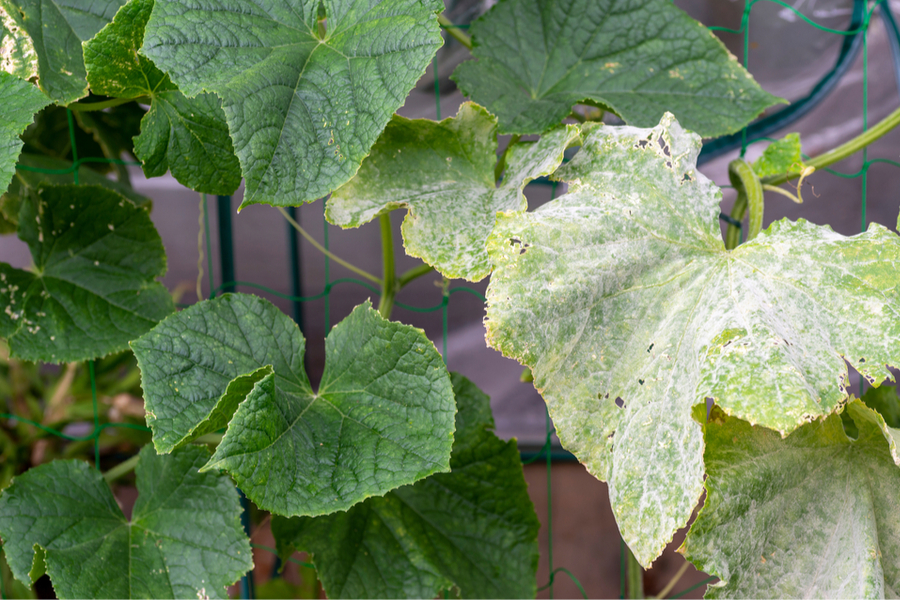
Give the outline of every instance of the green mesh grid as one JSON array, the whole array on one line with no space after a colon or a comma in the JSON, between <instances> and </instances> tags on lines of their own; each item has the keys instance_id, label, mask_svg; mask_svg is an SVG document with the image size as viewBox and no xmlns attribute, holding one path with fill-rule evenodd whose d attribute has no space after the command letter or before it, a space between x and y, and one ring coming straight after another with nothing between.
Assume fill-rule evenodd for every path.
<instances>
[{"instance_id":1,"label":"green mesh grid","mask_svg":"<svg viewBox=\"0 0 900 600\"><path fill-rule=\"evenodd\" d=\"M325 332L331 328L330 295L335 287L347 285L361 286L374 294L381 293L377 287L361 279L347 277L331 280L331 258L323 253L325 285L321 292L308 296L300 295L301 276L298 256L299 240L294 229L289 225L289 263L292 279L292 294L285 294L251 281L238 280L234 272L233 237L228 197L218 197L219 235L219 259L223 281L216 287L213 281L213 263L208 198L201 194L199 218L205 244L207 279L211 297L239 286L249 288L293 302L295 320L302 325L303 303L323 299ZM770 2L789 10L810 26L825 34L841 36L862 35L863 91L861 110L864 132L869 126L869 44L867 35L876 11L880 10L895 52L895 69L900 78L900 31L890 14L885 0L868 3L864 0L854 0L854 7L867 6L859 28L843 31L825 27L782 0L746 0L739 27L710 26L711 30L743 35L743 65L749 67L749 25L752 9L758 2ZM550 598L554 597L554 582L558 573L567 575L586 599L588 595L574 573L563 567L554 567L553 554L551 470L554 459L551 441L554 426L545 411L545 442L537 452L528 457L523 454L523 466L544 458L546 462L547 526L548 542L546 549L550 578L538 591L547 590ZM88 361L87 366L90 377L93 408L93 431L87 436L72 436L51 427L7 413L0 413L0 418L24 423L51 435L73 442L93 441L95 467L100 468L100 435L109 428L125 428L148 432L149 428L129 423L103 422L98 406L94 361ZM412 312L427 313L440 311L442 320L442 353L446 357L449 325L448 308L451 298L460 293L470 294L485 302L484 296L475 289L464 286L451 287L445 280L438 303L422 307L396 302L396 306ZM17 169L56 175L71 173L75 184L79 184L78 168L85 163L106 163L122 165L141 165L136 162L90 157L80 158L77 152L74 121L71 111L67 110L69 133L73 163L70 168L61 170L38 169L19 164ZM861 150L862 166L856 173L844 173L828 168L822 170L841 178L859 178L861 182L861 230L865 231L867 224L868 171L874 164L886 164L900 168L900 162L884 158L869 159L868 147ZM435 76L434 94L437 120L442 119L438 72L438 59L436 55L431 66ZM773 140L765 135L748 140L748 127L740 133L740 156L744 155L751 144ZM620 599L625 597L626 563L627 549L621 541ZM252 572L240 582L241 598L253 598ZM706 585L717 578L710 577L669 597L678 598ZM329 227L323 213L323 232L324 248L329 251ZM204 243L201 237L197 244L201 254L198 270L202 276ZM253 548L275 553L275 548L252 543ZM315 568L311 564L290 557L291 562L307 568ZM721 220L742 227L740 223L723 214ZM7 594L0 576L0 598L6 598ZM469 25L452 25L457 28L467 29ZM547 182L536 181L529 185L541 185ZM291 209L291 215L296 220L296 209ZM557 195L554 182L551 197ZM126 464L112 468L126 470ZM824 78L834 75L834 69Z\"/></svg>"}]
</instances>

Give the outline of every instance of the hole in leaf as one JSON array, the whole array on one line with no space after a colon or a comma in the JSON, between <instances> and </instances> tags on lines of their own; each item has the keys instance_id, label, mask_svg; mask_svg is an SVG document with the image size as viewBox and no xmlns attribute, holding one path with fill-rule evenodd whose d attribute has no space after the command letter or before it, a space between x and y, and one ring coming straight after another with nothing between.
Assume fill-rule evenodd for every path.
<instances>
[{"instance_id":1,"label":"hole in leaf","mask_svg":"<svg viewBox=\"0 0 900 600\"><path fill-rule=\"evenodd\" d=\"M638 148L642 149L646 148L649 144L649 141L645 139L641 140L640 139L635 147Z\"/></svg>"},{"instance_id":2,"label":"hole in leaf","mask_svg":"<svg viewBox=\"0 0 900 600\"><path fill-rule=\"evenodd\" d=\"M616 397L615 402L616 406L623 409L627 407L624 401L621 397Z\"/></svg>"},{"instance_id":3,"label":"hole in leaf","mask_svg":"<svg viewBox=\"0 0 900 600\"><path fill-rule=\"evenodd\" d=\"M643 385L645 381L643 379L639 379L639 384L642 385Z\"/></svg>"},{"instance_id":4,"label":"hole in leaf","mask_svg":"<svg viewBox=\"0 0 900 600\"><path fill-rule=\"evenodd\" d=\"M651 343L647 350L648 354L653 349L654 345L654 343Z\"/></svg>"},{"instance_id":5,"label":"hole in leaf","mask_svg":"<svg viewBox=\"0 0 900 600\"><path fill-rule=\"evenodd\" d=\"M661 136L656 140L662 152L667 158L672 156L668 145L665 140Z\"/></svg>"}]
</instances>

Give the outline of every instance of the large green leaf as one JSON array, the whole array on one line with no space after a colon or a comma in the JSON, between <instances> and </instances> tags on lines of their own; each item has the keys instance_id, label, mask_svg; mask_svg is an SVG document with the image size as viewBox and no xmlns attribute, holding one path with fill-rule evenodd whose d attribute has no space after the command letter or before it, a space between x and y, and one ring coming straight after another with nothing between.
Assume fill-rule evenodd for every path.
<instances>
[{"instance_id":1,"label":"large green leaf","mask_svg":"<svg viewBox=\"0 0 900 600\"><path fill-rule=\"evenodd\" d=\"M673 5L670 0L502 0L471 27L476 61L463 62L452 75L465 94L499 116L501 133L540 133L559 123L577 102L589 101L610 108L632 125L653 126L665 111L673 111L685 127L709 138L738 130L779 99L763 91L711 32Z\"/></svg>"},{"instance_id":2,"label":"large green leaf","mask_svg":"<svg viewBox=\"0 0 900 600\"><path fill-rule=\"evenodd\" d=\"M31 84L7 73L0 72L0 189L6 190L15 172L15 165L24 144L19 137L34 119L35 114L51 102Z\"/></svg>"},{"instance_id":3,"label":"large green leaf","mask_svg":"<svg viewBox=\"0 0 900 600\"><path fill-rule=\"evenodd\" d=\"M0 262L0 304L5 307L0 316L0 335L8 338L12 357L58 363L91 359L128 348L127 343L143 334L175 308L169 293L156 279L166 272L166 259L162 242L145 208L135 206L123 196L104 186L43 186L22 203L19 214L19 237L29 245L34 262L33 271L22 271Z\"/></svg>"},{"instance_id":4,"label":"large green leaf","mask_svg":"<svg viewBox=\"0 0 900 600\"><path fill-rule=\"evenodd\" d=\"M321 517L273 518L272 527L282 558L288 558L295 548L311 552L326 593L332 598L434 598L442 589L457 586L463 598L533 598L536 593L535 575L538 561L537 535L540 526L529 498L515 441L503 442L492 433L493 424L488 397L465 378L455 373L452 378L458 408L456 434L451 457L451 472L433 475L424 480L354 506L347 511Z\"/></svg>"},{"instance_id":5,"label":"large green leaf","mask_svg":"<svg viewBox=\"0 0 900 600\"><path fill-rule=\"evenodd\" d=\"M145 174L149 177L161 176L171 169L173 177L184 185L201 192L226 195L234 192L240 184L240 166L232 145L220 100L211 94L202 94L194 98L186 98L164 73L138 52L143 40L145 27L154 5L154 0L132 0L116 14L112 22L83 46L88 81L93 92L121 98L149 96L151 107L141 122L141 134L134 139L135 154L142 161Z\"/></svg>"},{"instance_id":6,"label":"large green leaf","mask_svg":"<svg viewBox=\"0 0 900 600\"><path fill-rule=\"evenodd\" d=\"M7 36L4 40L4 48L8 43L16 47L24 58L17 60L15 66L3 64L4 68L18 74L31 71L37 73L39 87L54 101L61 104L68 104L86 95L88 87L81 44L91 38L112 20L117 11L127 0L0 0L0 9ZM23 66L23 60L31 66Z\"/></svg>"},{"instance_id":7,"label":"large green leaf","mask_svg":"<svg viewBox=\"0 0 900 600\"><path fill-rule=\"evenodd\" d=\"M880 416L857 400L845 409L860 431L857 439L847 438L839 414L803 426L784 439L776 432L727 416L714 407L705 429L705 457L708 473L706 502L685 541L685 556L700 568L723 579L708 590L706 598L793 598L897 598L900 594L900 506L897 501L900 484L900 461L894 436Z\"/></svg>"},{"instance_id":8,"label":"large green leaf","mask_svg":"<svg viewBox=\"0 0 900 600\"><path fill-rule=\"evenodd\" d=\"M752 241L726 252L718 223L720 190L695 168L701 141L667 115L656 129L585 127L583 149L555 175L570 184L569 193L529 214L501 215L487 246L495 267L488 293L486 324L489 344L532 368L535 385L547 402L561 440L597 477L609 481L611 502L622 533L641 563L648 566L679 527L686 523L700 495L703 475L701 431L690 417L691 407L713 398L729 414L787 433L804 423L828 415L847 400L847 361L874 385L891 376L885 364L900 365L900 237L874 223L866 233L848 238L804 221L778 221Z\"/></svg>"},{"instance_id":9,"label":"large green leaf","mask_svg":"<svg viewBox=\"0 0 900 600\"><path fill-rule=\"evenodd\" d=\"M17 230L19 210L23 201L40 186L45 184L62 185L73 182L72 161L57 159L42 155L25 153L19 156L15 177L6 192L0 196L0 233L13 233ZM84 184L105 186L121 194L139 206L150 206L150 199L137 193L130 187L101 175L83 163L78 169L79 183Z\"/></svg>"},{"instance_id":10,"label":"large green leaf","mask_svg":"<svg viewBox=\"0 0 900 600\"><path fill-rule=\"evenodd\" d=\"M447 471L454 426L453 392L443 360L421 330L384 319L367 304L360 305L326 337L326 367L317 393L312 390L303 366L305 340L296 324L272 304L254 296L235 293L200 303L170 317L131 345L141 368L147 415L157 450L167 452L207 431L228 425L228 431L205 469L220 468L230 471L246 494L261 508L285 515L318 515L345 509L363 499L415 481L437 471Z\"/></svg>"},{"instance_id":11,"label":"large green leaf","mask_svg":"<svg viewBox=\"0 0 900 600\"><path fill-rule=\"evenodd\" d=\"M242 206L258 203L296 205L322 197L351 178L396 109L402 105L408 93L425 70L442 41L435 16L444 6L436 0L189 0L156 0L142 51L171 76L189 97L207 90L221 96L229 128L247 182ZM321 3L327 17L327 32L320 36L316 17Z\"/></svg>"},{"instance_id":12,"label":"large green leaf","mask_svg":"<svg viewBox=\"0 0 900 600\"><path fill-rule=\"evenodd\" d=\"M496 214L501 211L524 211L528 205L522 190L528 182L553 172L562 161L565 148L578 137L578 127L568 126L544 135L538 142L519 143L512 148L507 158L506 174L500 186L494 184L497 143L496 119L477 105L465 102L456 117L437 122L394 117L353 179L334 193L327 203L326 216L331 223L345 227L356 227L370 221L382 212L403 206L410 208L401 230L407 252L422 259L448 277L477 281L490 274L491 266L484 244L494 225Z\"/></svg>"},{"instance_id":13,"label":"large green leaf","mask_svg":"<svg viewBox=\"0 0 900 600\"><path fill-rule=\"evenodd\" d=\"M158 456L150 446L143 447L136 470L138 495L130 520L126 519L100 472L79 460L58 460L33 468L17 478L0 496L0 534L14 577L28 584L45 566L59 598L228 598L225 588L253 567L249 542L240 523L241 508L236 490L227 477L197 471L208 458L208 450L193 446L170 456Z\"/></svg>"}]
</instances>

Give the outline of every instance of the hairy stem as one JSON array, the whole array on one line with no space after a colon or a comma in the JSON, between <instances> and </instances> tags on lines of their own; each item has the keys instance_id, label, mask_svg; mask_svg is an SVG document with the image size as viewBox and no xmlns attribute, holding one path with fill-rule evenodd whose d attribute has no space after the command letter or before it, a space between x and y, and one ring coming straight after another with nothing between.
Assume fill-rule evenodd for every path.
<instances>
[{"instance_id":1,"label":"hairy stem","mask_svg":"<svg viewBox=\"0 0 900 600\"><path fill-rule=\"evenodd\" d=\"M382 291L378 309L382 317L389 319L394 304L394 300L396 293L399 288L397 279L395 273L395 265L392 230L390 218L390 213L380 214L379 221L381 232L383 267Z\"/></svg>"},{"instance_id":2,"label":"hairy stem","mask_svg":"<svg viewBox=\"0 0 900 600\"><path fill-rule=\"evenodd\" d=\"M286 210L282 207L276 207L285 219L314 247L322 253L354 273L378 285L383 284L381 279L357 267L335 255L320 244L294 220Z\"/></svg>"},{"instance_id":3,"label":"hairy stem","mask_svg":"<svg viewBox=\"0 0 900 600\"><path fill-rule=\"evenodd\" d=\"M751 167L744 159L740 158L730 162L728 172L729 178L738 195L732 215L735 220L740 221L743 217L743 213L749 208L750 213L749 228L744 241L748 241L756 237L761 229L763 218L764 206L763 189L760 180ZM730 225L726 241L726 247L735 244L727 249L736 248L735 237L732 229L737 230L736 226Z\"/></svg>"},{"instance_id":4,"label":"hairy stem","mask_svg":"<svg viewBox=\"0 0 900 600\"><path fill-rule=\"evenodd\" d=\"M665 598L672 590L686 571L691 564L685 560L681 567L675 575L666 585L660 592L655 598L661 599Z\"/></svg>"},{"instance_id":5,"label":"hairy stem","mask_svg":"<svg viewBox=\"0 0 900 600\"><path fill-rule=\"evenodd\" d=\"M643 576L644 572L643 568L634 556L629 547L625 546L626 554L626 579L627 583L626 594L626 598L633 599L643 599L644 595Z\"/></svg>"},{"instance_id":6,"label":"hairy stem","mask_svg":"<svg viewBox=\"0 0 900 600\"><path fill-rule=\"evenodd\" d=\"M832 165L862 149L883 136L900 124L900 108L898 108L878 123L864 132L845 143L825 153L806 161L806 165L819 169ZM776 186L801 176L803 172L790 172L763 178L761 183Z\"/></svg>"},{"instance_id":7,"label":"hairy stem","mask_svg":"<svg viewBox=\"0 0 900 600\"><path fill-rule=\"evenodd\" d=\"M444 28L450 36L454 38L470 50L473 48L471 37L463 32L459 27L454 24L442 14L438 16L438 21L442 28Z\"/></svg>"},{"instance_id":8,"label":"hairy stem","mask_svg":"<svg viewBox=\"0 0 900 600\"><path fill-rule=\"evenodd\" d=\"M103 478L108 484L134 470L139 461L140 456L136 454L130 458L112 468L103 474Z\"/></svg>"},{"instance_id":9,"label":"hairy stem","mask_svg":"<svg viewBox=\"0 0 900 600\"><path fill-rule=\"evenodd\" d=\"M147 95L133 98L114 98L109 100L97 102L78 102L72 103L66 106L69 110L84 112L97 111L125 104L134 101L141 103L146 103L151 100Z\"/></svg>"},{"instance_id":10,"label":"hairy stem","mask_svg":"<svg viewBox=\"0 0 900 600\"><path fill-rule=\"evenodd\" d=\"M428 274L434 271L434 267L423 263L406 271L398 277L398 288L401 289L414 280L420 277Z\"/></svg>"}]
</instances>

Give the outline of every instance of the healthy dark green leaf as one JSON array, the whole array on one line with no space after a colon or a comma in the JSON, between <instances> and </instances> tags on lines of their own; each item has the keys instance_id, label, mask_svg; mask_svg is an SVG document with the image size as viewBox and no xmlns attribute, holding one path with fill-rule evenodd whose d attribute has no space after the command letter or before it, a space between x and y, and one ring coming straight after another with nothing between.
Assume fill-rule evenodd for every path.
<instances>
[{"instance_id":1,"label":"healthy dark green leaf","mask_svg":"<svg viewBox=\"0 0 900 600\"><path fill-rule=\"evenodd\" d=\"M205 469L228 469L249 498L261 508L285 515L318 515L346 509L364 499L447 469L453 434L455 409L450 381L442 358L421 330L384 319L366 303L358 307L326 337L326 366L318 392L313 392L303 366L305 340L296 324L269 302L251 295L233 294L206 301L171 316L132 345L141 370L148 420L157 450L167 452L213 428L228 423L228 431Z\"/></svg>"},{"instance_id":2,"label":"healthy dark green leaf","mask_svg":"<svg viewBox=\"0 0 900 600\"><path fill-rule=\"evenodd\" d=\"M0 196L0 234L13 233L17 231L19 209L22 202L42 184L64 185L73 181L74 177L71 162L42 155L25 153L19 156L16 173L6 192ZM104 186L121 194L139 206L150 207L150 199L137 193L129 186L103 176L82 163L78 170L79 183Z\"/></svg>"},{"instance_id":3,"label":"healthy dark green leaf","mask_svg":"<svg viewBox=\"0 0 900 600\"><path fill-rule=\"evenodd\" d=\"M253 204L296 205L322 197L350 179L393 114L425 70L442 41L434 14L444 9L439 0L246 0L238 3L221 0L157 0L147 27L142 52L168 73L188 96L212 91L222 98L229 129L246 179L246 189L242 206ZM328 30L320 34L317 16L320 4L324 7Z\"/></svg>"},{"instance_id":4,"label":"healthy dark green leaf","mask_svg":"<svg viewBox=\"0 0 900 600\"><path fill-rule=\"evenodd\" d=\"M701 569L723 579L708 589L706 598L802 597L811 598L896 598L900 593L900 507L896 501L900 487L900 456L897 451L900 430L891 430L880 416L857 400L845 408L858 428L858 438L850 439L844 432L839 414L803 426L783 440L777 432L727 416L715 407L705 427L706 501L684 544L686 557Z\"/></svg>"},{"instance_id":5,"label":"healthy dark green leaf","mask_svg":"<svg viewBox=\"0 0 900 600\"><path fill-rule=\"evenodd\" d=\"M8 42L20 51L13 71L19 75L36 73L38 86L54 101L61 104L69 104L87 95L88 89L81 43L89 40L109 22L126 0L5 0L0 0L0 17L5 27L7 36L4 40L4 48Z\"/></svg>"},{"instance_id":6,"label":"healthy dark green leaf","mask_svg":"<svg viewBox=\"0 0 900 600\"><path fill-rule=\"evenodd\" d=\"M762 90L712 32L683 13L669 0L502 0L471 26L475 60L462 63L452 76L465 94L499 117L501 133L539 134L558 124L578 102L587 101L607 107L635 126L654 126L666 110L674 113L685 127L709 138L738 130L779 99Z\"/></svg>"},{"instance_id":7,"label":"healthy dark green leaf","mask_svg":"<svg viewBox=\"0 0 900 600\"><path fill-rule=\"evenodd\" d=\"M783 138L770 143L759 158L752 165L753 170L759 178L791 172L800 172L805 166L802 155L799 133L790 133Z\"/></svg>"},{"instance_id":8,"label":"healthy dark green leaf","mask_svg":"<svg viewBox=\"0 0 900 600\"><path fill-rule=\"evenodd\" d=\"M56 363L92 359L127 348L127 343L143 334L175 308L169 293L156 279L166 272L166 258L162 243L146 209L135 206L123 196L104 186L43 186L23 202L19 214L19 237L29 245L35 265L33 271L22 271L0 262L0 305L5 307L0 316L0 335L8 338L12 357Z\"/></svg>"},{"instance_id":9,"label":"healthy dark green leaf","mask_svg":"<svg viewBox=\"0 0 900 600\"><path fill-rule=\"evenodd\" d=\"M456 117L437 122L423 119L411 120L395 115L354 178L335 192L327 202L326 216L331 223L346 227L359 227L385 211L400 207L409 208L402 230L407 253L420 258L448 277L477 281L490 274L491 264L484 248L499 211L523 211L527 209L527 201L522 191L528 182L551 173L561 164L566 147L578 138L578 127L568 126L544 135L538 142L522 142L513 147L508 155L506 173L499 187L495 184L494 167L497 160L497 120L477 104L464 103Z\"/></svg>"},{"instance_id":10,"label":"healthy dark green leaf","mask_svg":"<svg viewBox=\"0 0 900 600\"><path fill-rule=\"evenodd\" d=\"M432 598L445 588L456 586L463 598L528 598L536 596L535 576L538 558L537 538L539 524L529 498L515 441L504 442L495 436L488 397L465 378L455 373L452 378L458 408L456 434L450 461L452 472L433 475L424 480L353 506L348 511L320 517L273 518L272 527L282 558L288 558L296 548L310 552L326 592L330 598Z\"/></svg>"},{"instance_id":11,"label":"healthy dark green leaf","mask_svg":"<svg viewBox=\"0 0 900 600\"><path fill-rule=\"evenodd\" d=\"M202 94L194 98L186 98L164 73L138 51L143 41L145 28L154 4L153 0L131 0L101 32L83 46L88 80L94 92L119 98L149 97L151 108L141 122L141 133L134 141L135 155L142 161L145 175L149 177L161 176L171 169L173 176L182 184L200 192L229 195L240 186L240 165L233 148L220 99L210 94Z\"/></svg>"},{"instance_id":12,"label":"healthy dark green leaf","mask_svg":"<svg viewBox=\"0 0 900 600\"><path fill-rule=\"evenodd\" d=\"M208 451L199 447L189 447L169 456L158 456L150 446L143 447L136 470L138 495L130 521L126 519L101 474L82 460L58 460L33 468L17 478L0 496L0 533L12 572L18 580L29 584L44 565L59 598L228 598L226 588L253 567L249 542L240 523L241 508L237 492L228 477L197 471L208 458Z\"/></svg>"},{"instance_id":13,"label":"healthy dark green leaf","mask_svg":"<svg viewBox=\"0 0 900 600\"><path fill-rule=\"evenodd\" d=\"M6 190L15 172L15 165L24 144L19 137L34 119L35 114L51 102L31 84L7 73L0 72L0 189Z\"/></svg>"},{"instance_id":14,"label":"healthy dark green leaf","mask_svg":"<svg viewBox=\"0 0 900 600\"><path fill-rule=\"evenodd\" d=\"M534 383L547 402L561 440L597 477L608 481L612 505L624 537L641 563L648 567L677 529L687 522L703 488L702 434L691 418L691 408L712 398L729 414L787 433L807 422L828 415L846 402L848 374L845 359L874 386L892 377L885 365L900 365L900 237L874 223L867 232L850 238L807 222L780 221L733 251L725 251L718 220L721 191L695 168L701 141L667 115L657 128L590 126L583 129L584 144L576 157L553 176L570 183L569 193L531 213L501 215L487 246L495 267L487 293L487 342L533 369Z\"/></svg>"}]
</instances>

